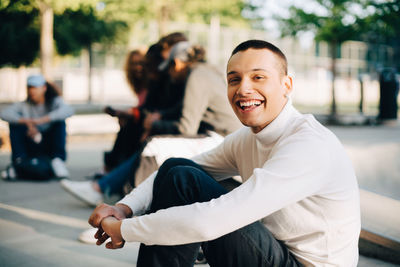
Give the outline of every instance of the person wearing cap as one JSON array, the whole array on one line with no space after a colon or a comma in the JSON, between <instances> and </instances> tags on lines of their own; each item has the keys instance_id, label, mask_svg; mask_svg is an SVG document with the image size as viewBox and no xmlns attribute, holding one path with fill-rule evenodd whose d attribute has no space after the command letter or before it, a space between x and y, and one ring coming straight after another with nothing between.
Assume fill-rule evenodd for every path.
<instances>
[{"instance_id":1,"label":"person wearing cap","mask_svg":"<svg viewBox=\"0 0 400 267\"><path fill-rule=\"evenodd\" d=\"M154 116L148 116L144 123L147 133L156 134L162 134L166 128L177 134L191 135L193 136L208 129L224 135L232 132L238 128L240 124L238 120L232 116L232 112L229 107L223 100L225 96L225 82L222 73L215 67L204 62L205 52L203 48L196 45L192 45L188 42L180 42L172 47L169 57L159 65L160 71L168 71L171 79L175 81L185 81L185 90L181 117L177 120L161 120Z\"/></svg>"},{"instance_id":2,"label":"person wearing cap","mask_svg":"<svg viewBox=\"0 0 400 267\"><path fill-rule=\"evenodd\" d=\"M193 266L200 245L210 266L228 266L232 267L255 266L339 266L357 267L358 262L358 243L361 226L359 192L356 176L350 160L336 136L310 115L301 114L292 104L290 97L293 87L293 79L288 75L286 57L279 48L263 40L248 40L238 45L233 51L227 65L227 100L244 127L227 136L219 146L189 160L173 158L166 161L160 168L114 206L103 204L97 207L89 218L89 223L98 229L96 236L98 246L107 241L106 248L115 249L123 247L125 242L141 242L136 266ZM217 182L233 175L240 175L244 182L229 192Z\"/></svg>"},{"instance_id":3,"label":"person wearing cap","mask_svg":"<svg viewBox=\"0 0 400 267\"><path fill-rule=\"evenodd\" d=\"M28 158L34 158L41 155L47 156L51 159L51 163L54 173L58 177L65 177L69 175L68 171L65 166L66 154L66 130L65 119L74 114L73 109L63 101L58 88L46 81L42 75L30 75L27 80L27 97L25 101L15 103L3 109L0 114L1 118L9 123L11 147L12 151L11 155L12 165ZM7 175L15 176L15 172L11 167Z\"/></svg>"},{"instance_id":4,"label":"person wearing cap","mask_svg":"<svg viewBox=\"0 0 400 267\"><path fill-rule=\"evenodd\" d=\"M178 118L170 119L161 111L157 111L147 114L143 123L145 131L142 137L144 144L143 150L138 151L112 171L96 181L73 181L65 179L61 181L61 185L67 192L91 206L95 206L103 202L104 195L110 195L121 194L124 190L124 185L128 182L133 185L137 185L147 177L147 173L159 167L165 159L173 156L190 157L217 145L222 141L224 136L241 127L240 123L229 106L225 99L226 84L221 72L214 67L204 62L204 49L199 46L192 45L185 41L176 43L172 48L169 57L159 65L160 71L168 71L173 84L185 83L185 86L181 114ZM157 161L152 161L146 166L143 158L143 152L146 157L156 157Z\"/></svg>"}]
</instances>

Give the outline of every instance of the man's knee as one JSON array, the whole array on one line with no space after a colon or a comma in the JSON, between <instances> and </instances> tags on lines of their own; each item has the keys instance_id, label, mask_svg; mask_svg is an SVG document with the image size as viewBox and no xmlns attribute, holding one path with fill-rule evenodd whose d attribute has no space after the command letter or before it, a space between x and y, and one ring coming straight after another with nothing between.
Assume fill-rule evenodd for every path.
<instances>
[{"instance_id":1,"label":"man's knee","mask_svg":"<svg viewBox=\"0 0 400 267\"><path fill-rule=\"evenodd\" d=\"M166 161L160 168L154 184L163 185L161 186L171 185L176 186L186 182L187 183L191 180L191 178L195 177L197 173L201 171L195 167L186 165L182 165L180 159L171 158Z\"/></svg>"},{"instance_id":2,"label":"man's knee","mask_svg":"<svg viewBox=\"0 0 400 267\"><path fill-rule=\"evenodd\" d=\"M10 123L9 125L10 135L13 134L22 133L26 134L25 133L27 130L28 129L26 125L22 124L18 124Z\"/></svg>"},{"instance_id":3,"label":"man's knee","mask_svg":"<svg viewBox=\"0 0 400 267\"><path fill-rule=\"evenodd\" d=\"M53 131L62 133L66 132L66 125L65 121L61 120L62 121L55 121L50 123L50 130Z\"/></svg>"},{"instance_id":4,"label":"man's knee","mask_svg":"<svg viewBox=\"0 0 400 267\"><path fill-rule=\"evenodd\" d=\"M165 173L169 172L170 169L174 167L182 165L185 166L189 166L193 164L194 164L194 162L190 160L183 158L169 158L160 166L159 171L160 172Z\"/></svg>"}]
</instances>

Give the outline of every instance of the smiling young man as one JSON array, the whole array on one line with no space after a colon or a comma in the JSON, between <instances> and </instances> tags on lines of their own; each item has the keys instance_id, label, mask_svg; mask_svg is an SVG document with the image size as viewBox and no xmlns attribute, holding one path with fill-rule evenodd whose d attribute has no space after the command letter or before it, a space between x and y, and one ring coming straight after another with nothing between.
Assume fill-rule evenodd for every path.
<instances>
[{"instance_id":1,"label":"smiling young man","mask_svg":"<svg viewBox=\"0 0 400 267\"><path fill-rule=\"evenodd\" d=\"M169 159L150 177L115 206L102 205L96 208L88 222L100 229L96 235L100 245L110 236L112 241L105 245L109 248L121 248L125 241L141 242L137 266L193 266L200 244L211 267L212 266L358 266L358 240L360 229L359 191L353 168L340 143L334 135L315 120L312 115L302 115L293 107L288 95L292 90L292 80L287 74L287 60L278 48L267 42L259 40L249 40L235 48L227 65L228 99L237 116L246 127L226 137L223 143L215 149L197 156L192 161L183 159ZM243 184L228 192L216 182L235 175L242 176Z\"/></svg>"}]
</instances>

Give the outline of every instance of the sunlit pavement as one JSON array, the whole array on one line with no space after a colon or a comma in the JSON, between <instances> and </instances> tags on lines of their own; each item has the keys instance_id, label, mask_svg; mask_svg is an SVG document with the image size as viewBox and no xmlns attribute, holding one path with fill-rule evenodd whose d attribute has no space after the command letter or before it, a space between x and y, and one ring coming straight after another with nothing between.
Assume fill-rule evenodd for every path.
<instances>
[{"instance_id":1,"label":"sunlit pavement","mask_svg":"<svg viewBox=\"0 0 400 267\"><path fill-rule=\"evenodd\" d=\"M0 266L134 266L137 258L138 247L137 243L126 244L124 248L119 250L108 250L102 247L80 243L77 239L79 233L88 228L87 219L93 209L86 206L63 191L58 181L40 182L10 182L0 181ZM384 127L330 127L344 144L346 149L354 164L358 175L360 187L381 194L400 200L400 174L400 166L397 161L400 157L400 127L396 126ZM68 146L69 157L67 164L71 172L71 180L84 180L85 176L99 169L102 161L102 151L107 150L111 147L115 130L115 122L103 117L97 121L89 118L86 123L80 122L69 122L76 125L68 130L74 134L70 139ZM361 256L359 266L397 266L392 264ZM86 129L95 129L89 125L94 122L99 127L102 123L104 128L79 136L79 127ZM4 169L9 161L9 152L0 152L0 169Z\"/></svg>"}]
</instances>

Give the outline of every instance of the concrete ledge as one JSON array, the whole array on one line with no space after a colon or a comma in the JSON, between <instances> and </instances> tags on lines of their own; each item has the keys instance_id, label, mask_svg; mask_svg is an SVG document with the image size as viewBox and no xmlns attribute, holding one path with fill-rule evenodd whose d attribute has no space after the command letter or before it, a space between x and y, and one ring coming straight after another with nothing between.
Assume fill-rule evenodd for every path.
<instances>
[{"instance_id":1,"label":"concrete ledge","mask_svg":"<svg viewBox=\"0 0 400 267\"><path fill-rule=\"evenodd\" d=\"M370 192L364 190L360 190L361 211L362 229L360 236L359 250L361 254L371 257L375 257L387 261L400 264L400 201L386 197Z\"/></svg>"}]
</instances>

